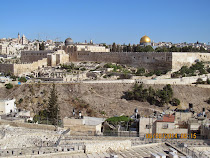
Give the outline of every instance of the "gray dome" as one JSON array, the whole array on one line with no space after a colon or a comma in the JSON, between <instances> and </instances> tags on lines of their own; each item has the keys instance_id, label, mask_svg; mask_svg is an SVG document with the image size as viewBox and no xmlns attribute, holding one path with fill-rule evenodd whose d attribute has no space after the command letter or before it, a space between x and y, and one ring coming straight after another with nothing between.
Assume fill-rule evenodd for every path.
<instances>
[{"instance_id":1,"label":"gray dome","mask_svg":"<svg viewBox=\"0 0 210 158\"><path fill-rule=\"evenodd\" d=\"M65 41L65 45L67 46L68 45L72 45L73 44L73 40L71 38L67 38Z\"/></svg>"}]
</instances>

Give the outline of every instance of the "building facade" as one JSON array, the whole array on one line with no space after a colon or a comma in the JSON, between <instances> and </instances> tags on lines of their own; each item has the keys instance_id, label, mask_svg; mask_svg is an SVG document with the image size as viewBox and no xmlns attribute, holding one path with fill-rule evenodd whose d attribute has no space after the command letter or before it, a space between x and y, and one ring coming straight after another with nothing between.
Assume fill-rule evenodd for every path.
<instances>
[{"instance_id":1,"label":"building facade","mask_svg":"<svg viewBox=\"0 0 210 158\"><path fill-rule=\"evenodd\" d=\"M0 100L0 114L2 115L7 114L5 115L16 112L16 108L15 99L11 99L13 100Z\"/></svg>"}]
</instances>

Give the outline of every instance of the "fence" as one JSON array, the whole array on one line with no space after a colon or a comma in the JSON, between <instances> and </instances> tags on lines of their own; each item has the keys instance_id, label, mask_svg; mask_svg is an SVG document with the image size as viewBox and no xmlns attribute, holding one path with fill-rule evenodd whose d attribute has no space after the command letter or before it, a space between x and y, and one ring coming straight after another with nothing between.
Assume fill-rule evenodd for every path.
<instances>
[{"instance_id":1,"label":"fence","mask_svg":"<svg viewBox=\"0 0 210 158\"><path fill-rule=\"evenodd\" d=\"M172 144L178 149L187 155L192 157L193 158L206 158L210 157L202 152L198 152L200 153L194 151L193 149L189 149L187 145L185 145L182 141L182 143L177 140L176 138L176 140L170 139L172 140L167 139L166 142L172 145Z\"/></svg>"},{"instance_id":2,"label":"fence","mask_svg":"<svg viewBox=\"0 0 210 158\"><path fill-rule=\"evenodd\" d=\"M118 132L112 131L108 131L110 132L103 132L103 136L108 136L123 137L139 137L139 133L135 131L116 131Z\"/></svg>"}]
</instances>

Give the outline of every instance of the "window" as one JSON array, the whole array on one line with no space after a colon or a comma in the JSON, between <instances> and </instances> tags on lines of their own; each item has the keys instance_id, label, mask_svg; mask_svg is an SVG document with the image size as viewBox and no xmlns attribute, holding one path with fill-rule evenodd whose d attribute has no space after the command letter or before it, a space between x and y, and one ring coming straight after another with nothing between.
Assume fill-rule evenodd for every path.
<instances>
[{"instance_id":1,"label":"window","mask_svg":"<svg viewBox=\"0 0 210 158\"><path fill-rule=\"evenodd\" d=\"M167 129L168 128L168 124L163 124L162 127L163 129Z\"/></svg>"},{"instance_id":2,"label":"window","mask_svg":"<svg viewBox=\"0 0 210 158\"><path fill-rule=\"evenodd\" d=\"M151 129L151 125L146 125L146 129Z\"/></svg>"}]
</instances>

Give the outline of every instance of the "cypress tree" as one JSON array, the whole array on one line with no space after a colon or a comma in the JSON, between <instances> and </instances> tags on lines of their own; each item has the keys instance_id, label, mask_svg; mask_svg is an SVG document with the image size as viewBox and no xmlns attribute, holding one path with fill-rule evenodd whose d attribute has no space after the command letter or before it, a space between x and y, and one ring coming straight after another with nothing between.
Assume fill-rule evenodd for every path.
<instances>
[{"instance_id":1,"label":"cypress tree","mask_svg":"<svg viewBox=\"0 0 210 158\"><path fill-rule=\"evenodd\" d=\"M48 107L48 114L49 118L53 125L56 125L58 123L59 117L59 108L57 102L57 93L55 88L55 84L53 84L49 98Z\"/></svg>"}]
</instances>

